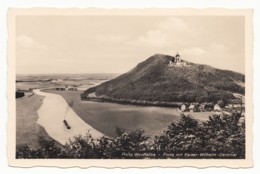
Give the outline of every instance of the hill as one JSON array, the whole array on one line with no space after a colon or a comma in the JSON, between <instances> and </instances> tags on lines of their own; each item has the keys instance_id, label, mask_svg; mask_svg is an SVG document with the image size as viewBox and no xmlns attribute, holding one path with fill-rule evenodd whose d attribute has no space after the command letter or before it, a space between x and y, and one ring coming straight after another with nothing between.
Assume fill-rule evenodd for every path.
<instances>
[{"instance_id":1,"label":"hill","mask_svg":"<svg viewBox=\"0 0 260 174\"><path fill-rule=\"evenodd\" d=\"M196 64L182 60L187 65L183 66L169 66L169 62L174 58L172 56L159 54L155 54L139 64L133 69L126 73L109 81L87 90L82 94L82 98L86 99L90 93L95 94L97 98L106 98L128 100L159 102L217 102L218 100L222 100L226 101L235 98L233 93L245 94L245 90L243 85L245 81L245 75L231 71L218 69L207 65Z\"/></svg>"}]
</instances>

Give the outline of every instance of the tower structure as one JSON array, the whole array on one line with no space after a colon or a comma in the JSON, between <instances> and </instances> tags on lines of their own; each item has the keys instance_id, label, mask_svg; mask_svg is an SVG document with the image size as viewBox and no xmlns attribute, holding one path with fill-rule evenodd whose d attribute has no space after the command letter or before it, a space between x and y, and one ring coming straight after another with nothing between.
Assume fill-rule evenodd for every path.
<instances>
[{"instance_id":1,"label":"tower structure","mask_svg":"<svg viewBox=\"0 0 260 174\"><path fill-rule=\"evenodd\" d=\"M175 55L176 61L176 62L180 62L181 61L179 53L177 51L176 57Z\"/></svg>"},{"instance_id":2,"label":"tower structure","mask_svg":"<svg viewBox=\"0 0 260 174\"><path fill-rule=\"evenodd\" d=\"M180 54L177 52L174 58L173 56L169 61L169 66L171 67L176 66L174 67L179 67L188 66L186 61L182 60Z\"/></svg>"}]
</instances>

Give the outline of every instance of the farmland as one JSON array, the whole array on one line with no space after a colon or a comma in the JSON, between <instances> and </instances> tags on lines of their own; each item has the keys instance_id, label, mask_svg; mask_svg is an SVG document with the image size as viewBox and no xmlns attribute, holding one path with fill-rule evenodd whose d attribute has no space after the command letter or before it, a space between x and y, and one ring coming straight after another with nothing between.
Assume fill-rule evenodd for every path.
<instances>
[{"instance_id":1,"label":"farmland","mask_svg":"<svg viewBox=\"0 0 260 174\"><path fill-rule=\"evenodd\" d=\"M52 140L51 139L43 128L39 125L37 123L38 116L37 111L40 107L42 103L43 97L36 95L26 95L26 96L22 98L16 99L16 145L26 144L30 144L32 148L39 148L41 144L40 143L41 139L50 140Z\"/></svg>"}]
</instances>

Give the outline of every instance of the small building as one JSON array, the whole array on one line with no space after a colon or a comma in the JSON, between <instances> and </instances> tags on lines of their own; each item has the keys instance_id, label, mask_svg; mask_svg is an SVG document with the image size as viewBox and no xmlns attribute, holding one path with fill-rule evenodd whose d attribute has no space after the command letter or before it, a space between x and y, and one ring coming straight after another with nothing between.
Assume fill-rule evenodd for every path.
<instances>
[{"instance_id":1,"label":"small building","mask_svg":"<svg viewBox=\"0 0 260 174\"><path fill-rule=\"evenodd\" d=\"M215 104L214 107L214 111L222 111L221 107L217 104Z\"/></svg>"},{"instance_id":2,"label":"small building","mask_svg":"<svg viewBox=\"0 0 260 174\"><path fill-rule=\"evenodd\" d=\"M184 112L188 110L187 108L189 108L184 104L182 105L181 106L181 111Z\"/></svg>"},{"instance_id":3,"label":"small building","mask_svg":"<svg viewBox=\"0 0 260 174\"><path fill-rule=\"evenodd\" d=\"M205 111L205 104L200 104L199 109L201 112Z\"/></svg>"},{"instance_id":4,"label":"small building","mask_svg":"<svg viewBox=\"0 0 260 174\"><path fill-rule=\"evenodd\" d=\"M187 62L182 60L178 52L177 53L175 56L176 57L171 57L170 61L169 62L169 66L172 67L173 66L178 67L187 66Z\"/></svg>"},{"instance_id":5,"label":"small building","mask_svg":"<svg viewBox=\"0 0 260 174\"><path fill-rule=\"evenodd\" d=\"M190 104L189 108L190 112L199 112L199 105L197 104Z\"/></svg>"},{"instance_id":6,"label":"small building","mask_svg":"<svg viewBox=\"0 0 260 174\"><path fill-rule=\"evenodd\" d=\"M77 87L71 86L68 86L64 87L57 87L56 90L61 91L77 91L78 90Z\"/></svg>"},{"instance_id":7,"label":"small building","mask_svg":"<svg viewBox=\"0 0 260 174\"><path fill-rule=\"evenodd\" d=\"M64 91L66 89L63 87L59 87L57 88L55 89L59 91Z\"/></svg>"},{"instance_id":8,"label":"small building","mask_svg":"<svg viewBox=\"0 0 260 174\"><path fill-rule=\"evenodd\" d=\"M199 112L199 107L198 103L191 103L189 107L190 112Z\"/></svg>"},{"instance_id":9,"label":"small building","mask_svg":"<svg viewBox=\"0 0 260 174\"><path fill-rule=\"evenodd\" d=\"M224 107L227 109L243 109L243 107L244 109L243 104L239 103L235 103L237 104L229 104Z\"/></svg>"},{"instance_id":10,"label":"small building","mask_svg":"<svg viewBox=\"0 0 260 174\"><path fill-rule=\"evenodd\" d=\"M195 105L193 104L192 103L189 107L190 112L194 112Z\"/></svg>"},{"instance_id":11,"label":"small building","mask_svg":"<svg viewBox=\"0 0 260 174\"><path fill-rule=\"evenodd\" d=\"M67 90L70 91L77 91L77 88L75 87L68 87Z\"/></svg>"}]
</instances>

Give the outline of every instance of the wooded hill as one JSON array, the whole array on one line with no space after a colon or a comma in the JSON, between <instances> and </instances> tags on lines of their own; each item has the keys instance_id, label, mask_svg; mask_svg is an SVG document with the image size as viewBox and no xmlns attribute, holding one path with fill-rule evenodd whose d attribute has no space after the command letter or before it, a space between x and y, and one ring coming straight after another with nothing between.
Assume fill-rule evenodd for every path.
<instances>
[{"instance_id":1,"label":"wooded hill","mask_svg":"<svg viewBox=\"0 0 260 174\"><path fill-rule=\"evenodd\" d=\"M188 65L184 66L169 66L169 63L173 56L159 54L155 54L139 64L134 68L128 72L95 87L86 90L82 96L83 99L88 97L88 94L95 92L96 96L100 97L104 96L108 98L117 99L150 101L152 102L156 101L163 102L217 102L218 100L222 100L226 101L235 98L233 93L245 94L245 90L244 86L245 80L245 75L231 71L218 69L207 65L197 64L185 61Z\"/></svg>"}]
</instances>

